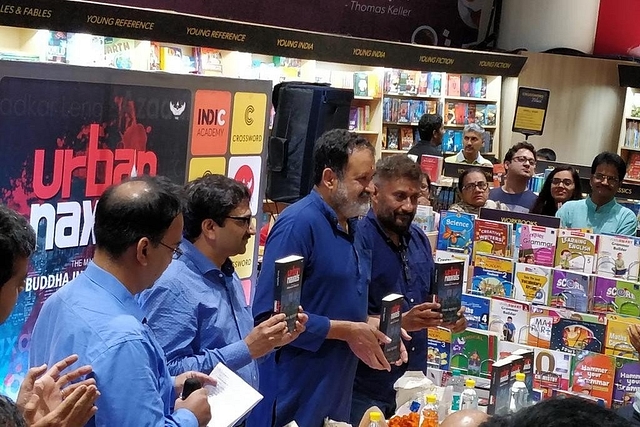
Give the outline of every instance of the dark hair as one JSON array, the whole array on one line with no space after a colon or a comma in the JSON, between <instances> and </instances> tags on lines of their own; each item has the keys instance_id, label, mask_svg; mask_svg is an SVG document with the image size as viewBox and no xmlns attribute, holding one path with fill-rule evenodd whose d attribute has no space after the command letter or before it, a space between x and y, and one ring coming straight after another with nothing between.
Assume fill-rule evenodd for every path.
<instances>
[{"instance_id":1,"label":"dark hair","mask_svg":"<svg viewBox=\"0 0 640 427\"><path fill-rule=\"evenodd\" d=\"M558 172L565 171L571 171L574 184L574 190L568 200L578 200L582 199L582 191L580 178L576 170L572 166L564 165L555 168L549 173L531 210L530 213L545 215L550 216L555 216L558 208L556 203L551 194L551 186L553 178Z\"/></svg>"},{"instance_id":2,"label":"dark hair","mask_svg":"<svg viewBox=\"0 0 640 427\"><path fill-rule=\"evenodd\" d=\"M213 174L207 174L188 183L185 187L186 199L184 213L184 237L192 242L200 236L202 223L205 219L211 219L217 224L222 227L227 216L244 201L249 201L251 195L248 188L244 184L223 175Z\"/></svg>"},{"instance_id":3,"label":"dark hair","mask_svg":"<svg viewBox=\"0 0 640 427\"><path fill-rule=\"evenodd\" d=\"M423 175L420 166L406 155L402 154L382 157L376 164L376 171L374 177L374 182L378 183L382 181L386 182L392 180L403 178L411 181L420 183Z\"/></svg>"},{"instance_id":4,"label":"dark hair","mask_svg":"<svg viewBox=\"0 0 640 427\"><path fill-rule=\"evenodd\" d=\"M315 144L314 151L314 184L317 185L321 182L324 169L329 168L341 179L348 164L349 157L353 152L359 149L368 149L375 157L375 149L368 140L362 137L343 129L335 129L326 132L318 138Z\"/></svg>"},{"instance_id":5,"label":"dark hair","mask_svg":"<svg viewBox=\"0 0 640 427\"><path fill-rule=\"evenodd\" d=\"M5 427L27 427L27 424L17 406L12 400L5 396L0 395L0 426Z\"/></svg>"},{"instance_id":6,"label":"dark hair","mask_svg":"<svg viewBox=\"0 0 640 427\"><path fill-rule=\"evenodd\" d=\"M15 264L18 259L30 257L35 250L36 240L35 232L25 217L13 210L5 206L0 204L0 289L15 273Z\"/></svg>"},{"instance_id":7,"label":"dark hair","mask_svg":"<svg viewBox=\"0 0 640 427\"><path fill-rule=\"evenodd\" d=\"M112 258L117 259L131 246L137 243L141 238L146 237L154 244L158 245L173 221L181 213L183 204L182 189L164 177L141 176L127 179L119 184L111 186L103 193L98 202L95 213L94 231L96 240L96 247L105 250ZM125 187L133 187L145 190L138 192L134 195L123 193Z\"/></svg>"},{"instance_id":8,"label":"dark hair","mask_svg":"<svg viewBox=\"0 0 640 427\"><path fill-rule=\"evenodd\" d=\"M619 181L622 182L626 174L626 164L624 160L617 154L610 152L602 152L595 157L592 163L591 170L591 174L595 174L597 167L602 164L608 164L613 165L617 169Z\"/></svg>"},{"instance_id":9,"label":"dark hair","mask_svg":"<svg viewBox=\"0 0 640 427\"><path fill-rule=\"evenodd\" d=\"M434 132L439 131L443 124L443 120L442 116L438 115L429 114L425 114L421 116L418 125L418 129L421 140L428 141L432 139Z\"/></svg>"},{"instance_id":10,"label":"dark hair","mask_svg":"<svg viewBox=\"0 0 640 427\"><path fill-rule=\"evenodd\" d=\"M463 191L464 181L464 180L468 174L473 173L478 173L482 175L486 179L484 172L481 169L473 167L475 168L470 168L465 170L459 175L458 180L458 188L461 193Z\"/></svg>"},{"instance_id":11,"label":"dark hair","mask_svg":"<svg viewBox=\"0 0 640 427\"><path fill-rule=\"evenodd\" d=\"M507 161L511 162L513 157L518 150L523 149L529 150L532 153L534 158L536 158L536 152L535 148L531 143L524 141L515 144L509 149L505 155L504 159L505 163Z\"/></svg>"},{"instance_id":12,"label":"dark hair","mask_svg":"<svg viewBox=\"0 0 640 427\"><path fill-rule=\"evenodd\" d=\"M571 426L592 427L630 427L631 423L611 410L600 406L588 400L578 397L556 397L541 401L535 405L524 408L514 414L503 416L495 416L483 422L479 427L536 427L540 426L551 427L567 427Z\"/></svg>"},{"instance_id":13,"label":"dark hair","mask_svg":"<svg viewBox=\"0 0 640 427\"><path fill-rule=\"evenodd\" d=\"M536 154L537 158L542 159L549 161L556 161L556 155L555 151L549 148L542 148L538 150Z\"/></svg>"}]
</instances>

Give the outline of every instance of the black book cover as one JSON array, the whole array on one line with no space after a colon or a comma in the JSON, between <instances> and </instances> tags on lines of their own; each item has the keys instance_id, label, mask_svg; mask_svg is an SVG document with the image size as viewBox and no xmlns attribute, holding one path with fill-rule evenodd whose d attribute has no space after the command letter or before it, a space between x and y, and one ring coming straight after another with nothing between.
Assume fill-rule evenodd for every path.
<instances>
[{"instance_id":1,"label":"black book cover","mask_svg":"<svg viewBox=\"0 0 640 427\"><path fill-rule=\"evenodd\" d=\"M386 358L390 363L394 363L400 359L401 329L402 310L403 296L399 294L390 294L382 299L380 319L380 331L392 340L391 343L383 344L383 350Z\"/></svg>"},{"instance_id":2,"label":"black book cover","mask_svg":"<svg viewBox=\"0 0 640 427\"><path fill-rule=\"evenodd\" d=\"M287 257L279 259L275 261L275 272L276 276L275 287L274 313L285 313L289 332L293 332L295 328L298 310L300 303L302 282L304 263L304 258L296 255L292 255Z\"/></svg>"},{"instance_id":3,"label":"black book cover","mask_svg":"<svg viewBox=\"0 0 640 427\"><path fill-rule=\"evenodd\" d=\"M455 323L458 319L458 312L461 307L462 294L464 283L464 261L458 260L453 260L449 261L441 261L435 263L435 275L432 284L431 293L433 296L433 302L438 302L441 306L440 311L443 317L443 324L448 324Z\"/></svg>"}]
</instances>

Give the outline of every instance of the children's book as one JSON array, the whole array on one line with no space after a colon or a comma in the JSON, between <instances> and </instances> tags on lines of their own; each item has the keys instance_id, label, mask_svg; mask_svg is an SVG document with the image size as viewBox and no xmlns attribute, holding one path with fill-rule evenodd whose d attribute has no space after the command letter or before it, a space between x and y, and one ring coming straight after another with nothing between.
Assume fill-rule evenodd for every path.
<instances>
[{"instance_id":1,"label":"children's book","mask_svg":"<svg viewBox=\"0 0 640 427\"><path fill-rule=\"evenodd\" d=\"M474 222L475 216L471 214L447 211L443 211L441 215L438 239L437 244L437 249L455 252L466 253L470 254L472 251L472 247L474 227Z\"/></svg>"},{"instance_id":2,"label":"children's book","mask_svg":"<svg viewBox=\"0 0 640 427\"><path fill-rule=\"evenodd\" d=\"M505 258L480 254L476 256L475 265L473 269L473 277L471 283L470 293L478 295L482 295L490 297L495 296L511 297L513 288L513 261L509 258Z\"/></svg>"},{"instance_id":3,"label":"children's book","mask_svg":"<svg viewBox=\"0 0 640 427\"><path fill-rule=\"evenodd\" d=\"M476 219L474 227L474 237L473 260L477 254L485 254L494 255L502 257L510 257L512 246L511 242L512 238L513 225L509 223L500 222L481 219Z\"/></svg>"},{"instance_id":4,"label":"children's book","mask_svg":"<svg viewBox=\"0 0 640 427\"><path fill-rule=\"evenodd\" d=\"M606 324L570 318L561 318L553 325L551 333L550 349L562 351L575 354L585 350L600 353L604 353L604 345L606 333Z\"/></svg>"},{"instance_id":5,"label":"children's book","mask_svg":"<svg viewBox=\"0 0 640 427\"><path fill-rule=\"evenodd\" d=\"M545 398L551 397L551 391L555 389L568 390L570 385L573 355L557 351L546 349L534 348L534 379L533 388L542 390Z\"/></svg>"},{"instance_id":6,"label":"children's book","mask_svg":"<svg viewBox=\"0 0 640 427\"><path fill-rule=\"evenodd\" d=\"M640 363L637 358L633 359L622 357L615 357L615 373L612 406L615 409L632 404L634 400L634 396L637 390L640 389Z\"/></svg>"},{"instance_id":7,"label":"children's book","mask_svg":"<svg viewBox=\"0 0 640 427\"><path fill-rule=\"evenodd\" d=\"M369 88L368 73L364 72L354 72L353 75L353 82L354 96L367 97L369 93Z\"/></svg>"},{"instance_id":8,"label":"children's book","mask_svg":"<svg viewBox=\"0 0 640 427\"><path fill-rule=\"evenodd\" d=\"M496 126L497 114L497 108L496 104L488 104L485 111L485 124L488 126Z\"/></svg>"},{"instance_id":9,"label":"children's book","mask_svg":"<svg viewBox=\"0 0 640 427\"><path fill-rule=\"evenodd\" d=\"M502 340L526 345L528 336L529 322L530 304L506 298L493 296L491 299L489 322L489 330L498 333Z\"/></svg>"},{"instance_id":10,"label":"children's book","mask_svg":"<svg viewBox=\"0 0 640 427\"><path fill-rule=\"evenodd\" d=\"M485 378L490 378L491 368L497 357L497 347L499 339L498 335L489 331L484 331L468 328L464 331L456 334L452 334L451 352L450 367L457 368L465 375L479 376Z\"/></svg>"},{"instance_id":11,"label":"children's book","mask_svg":"<svg viewBox=\"0 0 640 427\"><path fill-rule=\"evenodd\" d=\"M535 304L548 305L551 288L552 269L548 267L544 267L533 264L521 263L515 263L514 277L513 298L517 300L528 302Z\"/></svg>"},{"instance_id":12,"label":"children's book","mask_svg":"<svg viewBox=\"0 0 640 427\"><path fill-rule=\"evenodd\" d=\"M558 241L556 246L555 263L556 267L560 269L581 271L590 274L594 272L597 241L597 235L569 229L560 229L558 233Z\"/></svg>"},{"instance_id":13,"label":"children's book","mask_svg":"<svg viewBox=\"0 0 640 427\"><path fill-rule=\"evenodd\" d=\"M613 313L617 312L617 308L615 304L615 300L618 291L617 287L618 281L614 278L596 276L594 283L594 290L590 308L592 313Z\"/></svg>"},{"instance_id":14,"label":"children's book","mask_svg":"<svg viewBox=\"0 0 640 427\"><path fill-rule=\"evenodd\" d=\"M465 309L464 315L467 320L467 326L474 329L488 330L491 299L480 295L463 294L461 299L462 305Z\"/></svg>"},{"instance_id":15,"label":"children's book","mask_svg":"<svg viewBox=\"0 0 640 427\"><path fill-rule=\"evenodd\" d=\"M565 308L584 313L588 312L590 294L592 296L594 280L592 275L574 271L554 269L551 290L550 306Z\"/></svg>"},{"instance_id":16,"label":"children's book","mask_svg":"<svg viewBox=\"0 0 640 427\"><path fill-rule=\"evenodd\" d=\"M554 267L554 259L558 230L554 228L548 227L525 224L515 224L515 233L514 258L519 262L551 267Z\"/></svg>"},{"instance_id":17,"label":"children's book","mask_svg":"<svg viewBox=\"0 0 640 427\"><path fill-rule=\"evenodd\" d=\"M629 338L628 329L630 325L640 325L640 318L636 317L616 315L617 314L608 314L607 319L605 344L605 354L622 357L632 358L638 360L639 354L632 345Z\"/></svg>"},{"instance_id":18,"label":"children's book","mask_svg":"<svg viewBox=\"0 0 640 427\"><path fill-rule=\"evenodd\" d=\"M456 252L452 252L441 250L436 250L434 257L434 262L442 262L455 260L459 260L464 262L464 268L463 283L467 284L468 279L470 255L464 253Z\"/></svg>"},{"instance_id":19,"label":"children's book","mask_svg":"<svg viewBox=\"0 0 640 427\"><path fill-rule=\"evenodd\" d=\"M601 276L613 276L625 280L638 281L640 268L640 238L624 236L600 235L598 240L597 257L597 274Z\"/></svg>"},{"instance_id":20,"label":"children's book","mask_svg":"<svg viewBox=\"0 0 640 427\"><path fill-rule=\"evenodd\" d=\"M571 391L602 399L606 402L607 407L611 406L611 402L613 393L615 376L615 359L610 356L586 351L582 351L575 355L573 359L572 368Z\"/></svg>"},{"instance_id":21,"label":"children's book","mask_svg":"<svg viewBox=\"0 0 640 427\"><path fill-rule=\"evenodd\" d=\"M449 329L439 327L435 328L432 327L427 329L427 363L429 367L431 367L445 370L449 370L450 366L449 366L451 351L452 334Z\"/></svg>"}]
</instances>

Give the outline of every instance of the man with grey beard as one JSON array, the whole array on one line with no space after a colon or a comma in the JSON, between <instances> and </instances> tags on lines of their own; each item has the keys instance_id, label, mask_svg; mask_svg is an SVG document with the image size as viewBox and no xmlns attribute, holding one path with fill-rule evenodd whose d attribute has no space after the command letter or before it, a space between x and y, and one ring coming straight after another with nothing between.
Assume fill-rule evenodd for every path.
<instances>
[{"instance_id":1,"label":"man with grey beard","mask_svg":"<svg viewBox=\"0 0 640 427\"><path fill-rule=\"evenodd\" d=\"M316 143L314 151L314 188L310 194L286 209L279 217L270 233L266 244L262 270L258 281L253 308L255 320L259 322L273 314L275 278L274 260L290 255L304 256L301 303L309 317L305 331L294 341L273 353L260 366L260 391L266 397L253 412L248 425L285 425L295 420L298 425L308 427L321 427L326 416L337 421L348 421L351 407L351 394L358 358L375 370L391 370L379 345L390 340L367 321L367 291L371 269L370 253L357 247L355 236L357 217L366 214L373 189L374 159L375 150L367 140L345 130L331 130L322 135Z\"/></svg>"}]
</instances>

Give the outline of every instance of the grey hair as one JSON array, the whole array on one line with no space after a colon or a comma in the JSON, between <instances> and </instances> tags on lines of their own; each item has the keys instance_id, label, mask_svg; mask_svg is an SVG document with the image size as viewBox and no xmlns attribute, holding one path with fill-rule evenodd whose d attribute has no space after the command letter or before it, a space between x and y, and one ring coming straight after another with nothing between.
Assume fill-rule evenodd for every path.
<instances>
[{"instance_id":1,"label":"grey hair","mask_svg":"<svg viewBox=\"0 0 640 427\"><path fill-rule=\"evenodd\" d=\"M484 135L485 131L481 126L475 123L471 123L466 125L463 130L463 133L471 132L475 132L481 135Z\"/></svg>"}]
</instances>

